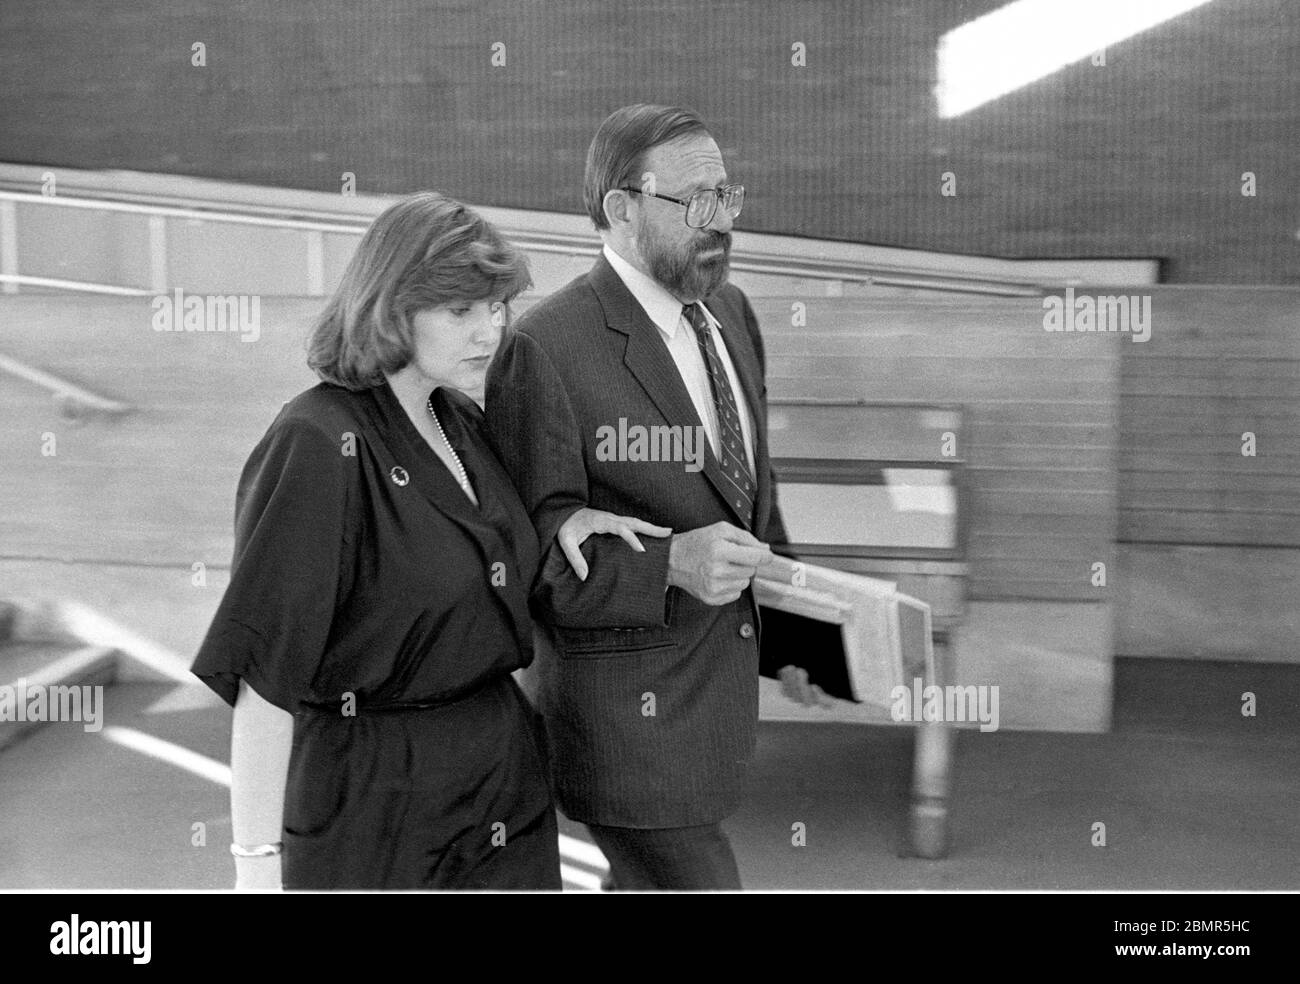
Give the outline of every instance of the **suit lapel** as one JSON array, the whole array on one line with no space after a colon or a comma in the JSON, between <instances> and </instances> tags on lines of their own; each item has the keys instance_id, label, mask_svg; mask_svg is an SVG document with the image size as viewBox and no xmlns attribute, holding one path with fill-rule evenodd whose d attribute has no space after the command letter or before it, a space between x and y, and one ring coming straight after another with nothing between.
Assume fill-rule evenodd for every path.
<instances>
[{"instance_id":1,"label":"suit lapel","mask_svg":"<svg viewBox=\"0 0 1300 984\"><path fill-rule=\"evenodd\" d=\"M656 326L602 255L590 275L590 279L604 310L608 328L626 336L625 365L667 422L684 426L697 426L701 423L675 363Z\"/></svg>"},{"instance_id":2,"label":"suit lapel","mask_svg":"<svg viewBox=\"0 0 1300 984\"><path fill-rule=\"evenodd\" d=\"M602 254L589 276L590 282L604 310L608 328L627 336L624 363L668 424L689 427L703 427L677 366L658 329ZM743 516L737 511L731 498L717 458L706 439L702 472L730 513L742 526L749 527L752 518ZM749 384L742 383L747 401L751 400ZM729 350L733 349L731 335L725 335Z\"/></svg>"}]
</instances>

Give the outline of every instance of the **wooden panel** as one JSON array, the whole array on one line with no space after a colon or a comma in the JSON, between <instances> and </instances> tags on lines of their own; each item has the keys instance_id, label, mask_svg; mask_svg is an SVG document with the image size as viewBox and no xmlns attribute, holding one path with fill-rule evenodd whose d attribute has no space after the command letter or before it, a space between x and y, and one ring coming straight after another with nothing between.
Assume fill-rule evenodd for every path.
<instances>
[{"instance_id":1,"label":"wooden panel","mask_svg":"<svg viewBox=\"0 0 1300 984\"><path fill-rule=\"evenodd\" d=\"M956 679L965 685L985 683L999 686L1000 713L1005 727L1050 731L1108 731L1111 721L1113 616L1111 604L1053 604L1037 603L974 603L965 622L955 633Z\"/></svg>"},{"instance_id":2,"label":"wooden panel","mask_svg":"<svg viewBox=\"0 0 1300 984\"><path fill-rule=\"evenodd\" d=\"M1246 516L1300 516L1300 510L1295 509L1297 497L1294 491L1287 493L1265 493L1252 488L1248 494L1223 488L1212 491L1191 492L1176 490L1155 492L1148 490L1139 493L1143 506L1130 508L1128 512L1134 516L1149 510L1168 510L1185 514L1200 513L1206 516L1211 528L1206 532L1213 534L1214 517L1230 518L1235 515Z\"/></svg>"},{"instance_id":3,"label":"wooden panel","mask_svg":"<svg viewBox=\"0 0 1300 984\"><path fill-rule=\"evenodd\" d=\"M1212 492L1227 496L1256 493L1268 497L1285 493L1290 497L1281 501L1278 511L1286 511L1287 501L1298 508L1290 511L1300 511L1300 497L1297 493L1295 478L1296 472L1283 469L1273 471L1257 470L1251 467L1258 459L1240 458L1245 464L1242 468L1204 467L1197 471L1172 469L1156 471L1140 465L1127 474L1121 484L1127 498L1134 502L1142 502L1144 506L1152 506L1161 494L1173 491Z\"/></svg>"},{"instance_id":4,"label":"wooden panel","mask_svg":"<svg viewBox=\"0 0 1300 984\"><path fill-rule=\"evenodd\" d=\"M4 300L2 350L9 356L138 407L121 419L76 423L62 418L45 391L4 374L0 379L0 537L9 556L176 566L184 577L193 563L222 568L231 561L235 486L243 463L283 402L315 382L306 366L303 337L320 301L262 298L260 338L250 344L231 334L159 333L151 330L149 299L19 296ZM57 454L41 455L43 434L54 435Z\"/></svg>"},{"instance_id":5,"label":"wooden panel","mask_svg":"<svg viewBox=\"0 0 1300 984\"><path fill-rule=\"evenodd\" d=\"M1198 659L1232 659L1250 661L1299 662L1300 654L1300 550L1120 544L1116 599L1116 655ZM1265 714L1269 693L1258 693L1261 714Z\"/></svg>"},{"instance_id":6,"label":"wooden panel","mask_svg":"<svg viewBox=\"0 0 1300 984\"><path fill-rule=\"evenodd\" d=\"M1002 562L1014 562L1020 559L1030 562L1042 560L1049 561L1058 559L1065 549L1078 556L1103 559L1096 554L1108 552L1108 547L1104 541L1085 536L1044 536L1032 531L1020 534L992 530L987 532L981 531L972 534L972 544L981 547L982 556ZM1067 576L1067 581L1077 577L1087 580L1092 560L1080 561L1073 573L1074 577Z\"/></svg>"},{"instance_id":7,"label":"wooden panel","mask_svg":"<svg viewBox=\"0 0 1300 984\"><path fill-rule=\"evenodd\" d=\"M971 516L971 586L974 596L1095 600L1095 590L1079 573L1095 560L1105 561L1117 501L1124 541L1194 545L1300 546L1300 442L1300 390L1263 398L1239 392L1237 384L1267 377L1241 368L1253 362L1269 368L1283 351L1300 358L1300 291L1155 288L1162 328L1144 345L1094 337L1085 345L1057 345L1045 331L1021 338L1022 301L972 300L959 332L950 329L955 301L874 304L857 299L819 301L813 312L825 329L808 336L775 315L790 308L779 298L760 312L771 351L795 352L833 338L840 353L861 346L849 373L814 380L784 377L770 381L771 396L880 397L964 404ZM70 425L40 392L8 378L0 386L0 439L7 467L0 475L6 517L0 534L11 552L183 564L228 561L230 516L237 469L283 399L312 382L302 362L301 339L318 303L264 300L262 340L250 346L231 336L161 335L148 330L148 300L59 300L21 295L5 301L5 352L140 405L142 413L115 424ZM1109 357L1122 366L1117 486L1108 480L1114 410L1104 390L1083 401L1073 398L1077 367L1094 376ZM1215 396L1153 395L1143 389L1164 370L1175 379L1190 368ZM1259 421L1260 455L1245 459L1238 454L1242 416ZM1228 352L1227 322L1239 333L1241 351L1220 380L1211 369ZM945 360L943 371L898 375L910 352L919 366L931 354ZM53 462L39 457L39 439L47 430L58 434L61 455ZM1032 372L1042 395L1025 397L1020 372ZM886 347L895 355L875 362L870 354Z\"/></svg>"},{"instance_id":8,"label":"wooden panel","mask_svg":"<svg viewBox=\"0 0 1300 984\"><path fill-rule=\"evenodd\" d=\"M1123 542L1140 543L1215 545L1258 545L1262 543L1275 546L1291 545L1296 542L1296 529L1300 519L1294 515L1248 514L1225 514L1220 510L1174 512L1163 508L1146 510L1126 510L1126 523L1121 528Z\"/></svg>"},{"instance_id":9,"label":"wooden panel","mask_svg":"<svg viewBox=\"0 0 1300 984\"><path fill-rule=\"evenodd\" d=\"M1124 419L1125 432L1140 430L1140 425L1148 419L1158 423L1162 421L1177 422L1191 418L1210 423L1233 414L1248 412L1254 417L1267 421L1279 421L1290 423L1300 418L1293 405L1285 399L1266 398L1247 401L1228 394L1217 396L1212 400L1199 400L1193 406L1189 400L1175 396L1152 396L1141 391L1140 384L1135 382L1125 398L1128 409Z\"/></svg>"},{"instance_id":10,"label":"wooden panel","mask_svg":"<svg viewBox=\"0 0 1300 984\"><path fill-rule=\"evenodd\" d=\"M1231 355L1212 356L1206 355L1186 357L1177 355L1167 359L1135 358L1126 369L1126 376L1136 383L1155 384L1166 378L1172 369L1177 378L1220 382L1233 379L1235 389L1244 382L1256 382L1269 385L1264 394L1285 397L1291 383L1300 382L1300 361L1280 354L1269 356L1265 355ZM1181 390L1175 395L1183 395Z\"/></svg>"},{"instance_id":11,"label":"wooden panel","mask_svg":"<svg viewBox=\"0 0 1300 984\"><path fill-rule=\"evenodd\" d=\"M965 479L970 492L970 589L974 598L1100 601L1106 596L1089 581L1090 564L1111 560L1115 527L1119 348L1115 337L1068 338L1044 331L1040 300L955 297L917 292L903 299L829 298L806 300L806 324L791 324L791 298L769 297L753 301L768 349L769 396L954 403L963 405Z\"/></svg>"},{"instance_id":12,"label":"wooden panel","mask_svg":"<svg viewBox=\"0 0 1300 984\"><path fill-rule=\"evenodd\" d=\"M770 451L773 458L910 460L929 461L942 456L947 434L952 434L959 444L965 444L960 413L942 408L931 408L919 411L914 407L800 406L777 403L769 405L768 426ZM957 447L955 459L961 461L965 449Z\"/></svg>"},{"instance_id":13,"label":"wooden panel","mask_svg":"<svg viewBox=\"0 0 1300 984\"><path fill-rule=\"evenodd\" d=\"M982 446L990 447L1028 443L1033 446L1052 447L1113 447L1113 434L1103 422L1094 423L1064 422L1013 422L995 419L990 412L980 423L977 435Z\"/></svg>"},{"instance_id":14,"label":"wooden panel","mask_svg":"<svg viewBox=\"0 0 1300 984\"><path fill-rule=\"evenodd\" d=\"M1203 401L1207 399L1230 400L1253 408L1282 411L1289 407L1288 393L1293 392L1300 378L1300 374L1286 378L1261 378L1257 375L1250 376L1225 374L1203 375L1183 372L1185 361L1171 361L1156 371L1129 375L1128 379L1136 391L1148 398L1165 396L1172 397L1177 401Z\"/></svg>"},{"instance_id":15,"label":"wooden panel","mask_svg":"<svg viewBox=\"0 0 1300 984\"><path fill-rule=\"evenodd\" d=\"M1008 392L1007 380L1019 366L989 360L990 373L971 373L971 361L966 362L964 370L942 369L919 359L906 368L897 368L887 361L876 362L871 359L826 361L820 365L810 365L811 360L790 360L770 359L769 364L769 387L781 386L787 389L807 381L863 380L870 372L872 380L870 391L873 400L908 400L916 389L927 382L939 387L950 384L954 371L963 371L962 389L966 399L977 400L1004 395ZM1085 401L1095 396L1099 387L1106 388L1110 385L1096 378L1053 378L1029 365L1023 375L1016 371L1018 395L1032 399L1058 398L1064 401Z\"/></svg>"},{"instance_id":16,"label":"wooden panel","mask_svg":"<svg viewBox=\"0 0 1300 984\"><path fill-rule=\"evenodd\" d=\"M1151 291L1159 320L1149 342L1125 348L1122 363L1120 433L1120 539L1140 543L1300 546L1300 312L1300 289L1156 288ZM1242 433L1249 431L1256 436L1256 456L1242 456Z\"/></svg>"},{"instance_id":17,"label":"wooden panel","mask_svg":"<svg viewBox=\"0 0 1300 984\"><path fill-rule=\"evenodd\" d=\"M1020 536L1037 539L1084 539L1096 535L1097 527L1095 516L1091 513L1072 515L1059 513L1037 514L1025 512L984 512L980 517L980 531L985 534L1012 537Z\"/></svg>"},{"instance_id":18,"label":"wooden panel","mask_svg":"<svg viewBox=\"0 0 1300 984\"><path fill-rule=\"evenodd\" d=\"M1055 470L1065 458L1079 469L1113 473L1115 462L1115 452L1113 447L1074 446L1067 443L1029 446L1019 446L1012 444L989 444L979 441L970 441L969 445L972 459L983 463L984 467L1017 467L1035 470Z\"/></svg>"},{"instance_id":19,"label":"wooden panel","mask_svg":"<svg viewBox=\"0 0 1300 984\"><path fill-rule=\"evenodd\" d=\"M114 423L71 428L36 390L8 380L1 389L6 411L0 433L8 458L20 464L0 481L0 495L10 502L41 500L41 510L11 509L0 531L16 553L178 565L227 563L235 480L246 456L282 401L311 383L300 344L319 302L263 298L262 337L252 345L231 336L153 333L148 327L148 300L18 298L6 302L9 321L22 329L5 338L5 352L140 405L141 412ZM961 332L951 331L952 311L963 305L947 297L933 303L871 305L856 299L816 304L814 313L829 331L802 339L799 329L771 316L763 322L770 349L791 351L829 337L856 354L852 363L829 361L830 379L782 377L769 380L770 396L856 396L966 405L962 456L970 461L973 596L1096 600L1095 592L1077 579L1081 561L1105 560L1114 525L1113 448L1109 447L1118 352L1114 344L1061 345L1040 329L1020 340L1027 302L975 300L963 316ZM920 369L928 352L945 360L939 371L902 371L899 363L873 358L882 341ZM59 434L59 457L41 460L38 437L48 429ZM1057 530L1024 558L1024 531ZM1079 375L1090 380L1084 402ZM767 310L789 310L779 298ZM1114 366L1110 381L1101 369Z\"/></svg>"}]
</instances>

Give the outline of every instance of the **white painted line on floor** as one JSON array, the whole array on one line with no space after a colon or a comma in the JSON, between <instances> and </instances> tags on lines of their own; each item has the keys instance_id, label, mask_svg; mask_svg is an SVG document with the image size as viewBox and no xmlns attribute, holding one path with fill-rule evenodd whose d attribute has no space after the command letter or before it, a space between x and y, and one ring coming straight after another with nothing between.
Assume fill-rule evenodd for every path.
<instances>
[{"instance_id":1,"label":"white painted line on floor","mask_svg":"<svg viewBox=\"0 0 1300 984\"><path fill-rule=\"evenodd\" d=\"M601 883L600 877L562 863L560 867L565 889L573 888L578 890L595 892L600 891Z\"/></svg>"},{"instance_id":2,"label":"white painted line on floor","mask_svg":"<svg viewBox=\"0 0 1300 984\"><path fill-rule=\"evenodd\" d=\"M601 851L593 844L561 833L559 837L561 856L567 859L594 869L601 873L607 871L609 867L607 860Z\"/></svg>"},{"instance_id":3,"label":"white painted line on floor","mask_svg":"<svg viewBox=\"0 0 1300 984\"><path fill-rule=\"evenodd\" d=\"M223 700L207 687L196 680L193 684L183 684L173 687L143 710L143 714L148 715L171 713L181 713L227 706Z\"/></svg>"},{"instance_id":4,"label":"white painted line on floor","mask_svg":"<svg viewBox=\"0 0 1300 984\"><path fill-rule=\"evenodd\" d=\"M228 787L232 781L232 774L229 766L176 744L134 729L110 725L103 730L103 736L114 743L176 766L198 776ZM561 856L596 869L598 874L563 862L560 866L562 878L566 888L581 891L601 891L602 873L609 868L603 853L593 844L562 834L559 837Z\"/></svg>"},{"instance_id":5,"label":"white painted line on floor","mask_svg":"<svg viewBox=\"0 0 1300 984\"><path fill-rule=\"evenodd\" d=\"M110 650L100 646L86 646L68 654L49 664L39 668L28 674L23 678L29 688L68 685L74 679L79 685L88 669L97 668L100 664L107 665L110 657Z\"/></svg>"},{"instance_id":6,"label":"white painted line on floor","mask_svg":"<svg viewBox=\"0 0 1300 984\"><path fill-rule=\"evenodd\" d=\"M109 619L93 608L77 602L65 601L59 605L60 620L63 627L87 643L118 649L122 654L171 679L187 684L195 682L195 678L190 672L188 659Z\"/></svg>"},{"instance_id":7,"label":"white painted line on floor","mask_svg":"<svg viewBox=\"0 0 1300 984\"><path fill-rule=\"evenodd\" d=\"M176 766L198 776L228 787L232 783L231 770L229 766L176 744L134 729L110 725L103 730L104 737L122 746Z\"/></svg>"}]
</instances>

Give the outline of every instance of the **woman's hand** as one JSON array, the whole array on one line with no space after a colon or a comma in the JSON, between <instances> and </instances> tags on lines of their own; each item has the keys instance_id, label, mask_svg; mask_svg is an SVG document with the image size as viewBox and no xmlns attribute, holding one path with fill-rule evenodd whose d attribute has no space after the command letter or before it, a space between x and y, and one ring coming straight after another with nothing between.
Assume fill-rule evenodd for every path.
<instances>
[{"instance_id":1,"label":"woman's hand","mask_svg":"<svg viewBox=\"0 0 1300 984\"><path fill-rule=\"evenodd\" d=\"M644 548L637 537L637 533L658 537L669 536L672 532L671 528L656 526L636 518L620 516L601 510L583 507L571 515L562 526L557 534L557 541L580 580L585 581L588 574L588 566L579 549L581 544L592 534L612 534L620 536L637 552L644 552Z\"/></svg>"}]
</instances>

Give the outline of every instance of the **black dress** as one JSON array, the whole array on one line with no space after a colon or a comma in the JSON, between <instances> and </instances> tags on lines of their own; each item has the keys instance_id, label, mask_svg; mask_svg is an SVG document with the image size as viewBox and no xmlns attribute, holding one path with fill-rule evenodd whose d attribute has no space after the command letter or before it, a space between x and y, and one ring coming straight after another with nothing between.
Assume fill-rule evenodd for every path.
<instances>
[{"instance_id":1,"label":"black dress","mask_svg":"<svg viewBox=\"0 0 1300 984\"><path fill-rule=\"evenodd\" d=\"M475 507L411 422L387 383L361 392L322 383L286 404L250 457L239 483L232 578L192 670L233 706L241 676L260 696L295 716L284 815L282 872L285 888L490 888L559 889L558 839L541 728L509 672L532 662L532 640L527 598L539 555L533 525L484 436L481 411L467 396L439 389L433 395L439 419L469 475L480 505Z\"/></svg>"}]
</instances>

